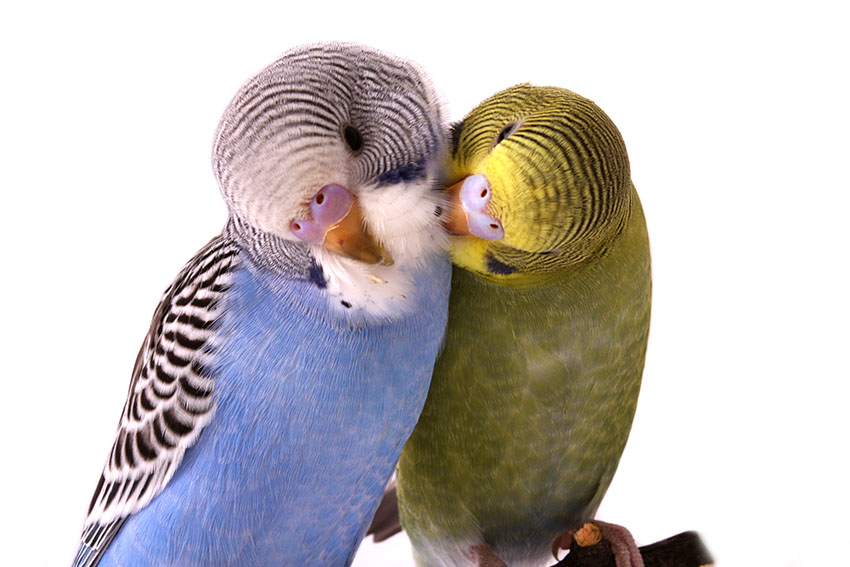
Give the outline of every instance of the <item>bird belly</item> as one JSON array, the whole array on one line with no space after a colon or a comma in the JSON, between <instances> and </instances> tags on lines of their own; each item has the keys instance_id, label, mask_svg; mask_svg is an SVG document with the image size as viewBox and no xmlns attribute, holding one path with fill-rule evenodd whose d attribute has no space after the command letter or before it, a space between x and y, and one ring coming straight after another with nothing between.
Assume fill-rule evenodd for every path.
<instances>
[{"instance_id":1,"label":"bird belly","mask_svg":"<svg viewBox=\"0 0 850 567\"><path fill-rule=\"evenodd\" d=\"M424 565L441 565L440 548L486 543L509 565L544 565L551 561L551 545L564 530L576 527L593 516L612 478L627 438L637 401L648 327L648 292L635 293L634 303L625 302L624 311L614 311L604 305L601 284L587 286L584 297L571 288L569 296L555 288L501 295L486 287L490 302L485 304L475 287L486 285L456 273L452 288L464 291L452 297L446 347L436 365L429 400L401 459L398 489L402 521ZM484 325L472 315L485 309L492 321L510 321L506 324ZM541 321L545 321L547 332L540 332Z\"/></svg>"},{"instance_id":2,"label":"bird belly","mask_svg":"<svg viewBox=\"0 0 850 567\"><path fill-rule=\"evenodd\" d=\"M325 306L320 301L295 306L242 273L237 276L221 326L217 371L215 414L162 493L145 508L130 517L102 559L102 566L170 565L183 567L292 565L340 567L349 564L422 407L445 322L447 285L434 285L446 294L426 293L419 299L429 315L403 318L383 325L330 325L317 310Z\"/></svg>"}]
</instances>

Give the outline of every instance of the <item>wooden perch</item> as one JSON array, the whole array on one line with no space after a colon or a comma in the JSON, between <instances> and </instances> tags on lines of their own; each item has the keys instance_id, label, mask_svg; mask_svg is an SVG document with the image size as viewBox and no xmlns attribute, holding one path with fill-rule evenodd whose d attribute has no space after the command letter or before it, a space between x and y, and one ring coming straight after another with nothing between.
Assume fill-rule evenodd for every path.
<instances>
[{"instance_id":1,"label":"wooden perch","mask_svg":"<svg viewBox=\"0 0 850 567\"><path fill-rule=\"evenodd\" d=\"M645 567L703 567L713 565L714 561L697 533L691 530L639 548ZM609 544L604 538L600 529L594 523L587 523L574 534L569 553L553 567L616 567L614 556Z\"/></svg>"}]
</instances>

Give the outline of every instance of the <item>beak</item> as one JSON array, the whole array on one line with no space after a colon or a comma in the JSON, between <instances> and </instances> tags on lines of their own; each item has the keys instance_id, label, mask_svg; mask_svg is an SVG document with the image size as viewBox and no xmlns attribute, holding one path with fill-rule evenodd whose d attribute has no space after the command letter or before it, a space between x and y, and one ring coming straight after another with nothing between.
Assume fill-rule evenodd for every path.
<instances>
[{"instance_id":1,"label":"beak","mask_svg":"<svg viewBox=\"0 0 850 567\"><path fill-rule=\"evenodd\" d=\"M442 224L449 233L456 236L470 236L468 217L460 202L460 193L464 179L444 190L448 199L446 212Z\"/></svg>"},{"instance_id":2,"label":"beak","mask_svg":"<svg viewBox=\"0 0 850 567\"><path fill-rule=\"evenodd\" d=\"M357 199L355 197L346 215L335 224L329 227L325 233L322 244L329 250L350 258L369 264L392 265L393 260L389 253L379 244L369 232L362 220L362 210Z\"/></svg>"},{"instance_id":3,"label":"beak","mask_svg":"<svg viewBox=\"0 0 850 567\"><path fill-rule=\"evenodd\" d=\"M489 241L499 240L504 237L504 230L500 221L486 212L492 193L489 182L485 176L480 174L476 174L465 178L445 190L448 197L448 205L443 225L450 234L458 236L476 236Z\"/></svg>"},{"instance_id":4,"label":"beak","mask_svg":"<svg viewBox=\"0 0 850 567\"><path fill-rule=\"evenodd\" d=\"M294 235L303 240L321 245L331 251L346 257L370 264L393 265L393 260L391 256L370 233L363 221L362 209L356 196L341 185L331 184L323 187L312 199L310 205L312 219L297 219L290 222L290 229Z\"/></svg>"}]
</instances>

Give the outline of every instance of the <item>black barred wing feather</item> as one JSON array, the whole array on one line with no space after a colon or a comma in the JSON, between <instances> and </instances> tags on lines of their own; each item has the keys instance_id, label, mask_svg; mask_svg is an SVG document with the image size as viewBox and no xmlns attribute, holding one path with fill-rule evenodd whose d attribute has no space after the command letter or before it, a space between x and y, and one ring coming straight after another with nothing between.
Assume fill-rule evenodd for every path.
<instances>
[{"instance_id":1,"label":"black barred wing feather","mask_svg":"<svg viewBox=\"0 0 850 567\"><path fill-rule=\"evenodd\" d=\"M214 410L212 393L215 380L209 371L215 352L215 323L220 313L222 296L228 289L232 273L238 263L238 246L219 236L201 250L183 269L163 295L136 361L127 399L112 449L90 505L74 567L94 566L127 517L147 505L165 486L179 465L186 450L193 445L212 416Z\"/></svg>"}]
</instances>

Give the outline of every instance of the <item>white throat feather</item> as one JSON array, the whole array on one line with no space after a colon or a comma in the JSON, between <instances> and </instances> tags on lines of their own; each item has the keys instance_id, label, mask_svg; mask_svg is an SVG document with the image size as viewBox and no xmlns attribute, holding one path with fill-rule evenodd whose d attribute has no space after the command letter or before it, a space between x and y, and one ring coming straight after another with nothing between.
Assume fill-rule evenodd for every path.
<instances>
[{"instance_id":1,"label":"white throat feather","mask_svg":"<svg viewBox=\"0 0 850 567\"><path fill-rule=\"evenodd\" d=\"M429 262L434 261L434 255L444 253L447 238L436 212L443 203L443 198L439 192L432 190L428 182L407 184L404 188L392 185L364 187L358 192L365 222L372 234L392 257L394 261L392 265L367 264L332 253L318 245L313 247L314 256L324 275L331 310L351 319L374 318L392 319L410 312L415 304L415 275Z\"/></svg>"}]
</instances>

